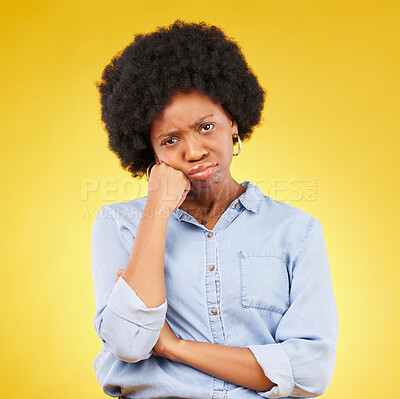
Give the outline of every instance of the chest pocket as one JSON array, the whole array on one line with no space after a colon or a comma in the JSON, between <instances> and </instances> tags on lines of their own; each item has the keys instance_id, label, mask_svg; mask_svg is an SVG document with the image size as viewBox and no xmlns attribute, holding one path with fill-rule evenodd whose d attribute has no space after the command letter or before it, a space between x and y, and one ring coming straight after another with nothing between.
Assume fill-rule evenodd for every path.
<instances>
[{"instance_id":1,"label":"chest pocket","mask_svg":"<svg viewBox=\"0 0 400 399\"><path fill-rule=\"evenodd\" d=\"M243 250L239 252L240 279L241 301L242 307L262 309L284 314L289 306L289 278L286 266L286 254L281 248L277 247L256 250Z\"/></svg>"}]
</instances>

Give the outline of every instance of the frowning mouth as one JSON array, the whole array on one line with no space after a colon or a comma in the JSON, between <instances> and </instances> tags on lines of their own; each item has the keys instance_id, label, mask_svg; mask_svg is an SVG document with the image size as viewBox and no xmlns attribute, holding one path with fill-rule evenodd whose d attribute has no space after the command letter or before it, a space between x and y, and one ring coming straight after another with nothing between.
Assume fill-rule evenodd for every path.
<instances>
[{"instance_id":1,"label":"frowning mouth","mask_svg":"<svg viewBox=\"0 0 400 399\"><path fill-rule=\"evenodd\" d=\"M203 164L199 165L196 167L191 169L189 173L189 178L200 179L205 179L211 176L215 170L217 166L217 164L213 162L214 163Z\"/></svg>"}]
</instances>

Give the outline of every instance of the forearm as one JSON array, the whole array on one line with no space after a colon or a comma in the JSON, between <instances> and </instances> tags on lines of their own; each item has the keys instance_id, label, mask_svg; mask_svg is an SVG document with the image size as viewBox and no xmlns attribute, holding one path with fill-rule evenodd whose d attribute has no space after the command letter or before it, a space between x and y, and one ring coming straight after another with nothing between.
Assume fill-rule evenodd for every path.
<instances>
[{"instance_id":1,"label":"forearm","mask_svg":"<svg viewBox=\"0 0 400 399\"><path fill-rule=\"evenodd\" d=\"M270 390L276 384L272 382L267 378L250 349L246 348L234 347L202 342L180 340L177 344L172 346L167 350L166 357L172 360L186 364L213 376L240 386L255 390L264 391Z\"/></svg>"},{"instance_id":2,"label":"forearm","mask_svg":"<svg viewBox=\"0 0 400 399\"><path fill-rule=\"evenodd\" d=\"M122 276L148 308L155 308L162 304L166 298L166 292L164 274L164 264L166 236L169 217L170 212L164 205L147 202L137 230L131 253L128 261Z\"/></svg>"}]
</instances>

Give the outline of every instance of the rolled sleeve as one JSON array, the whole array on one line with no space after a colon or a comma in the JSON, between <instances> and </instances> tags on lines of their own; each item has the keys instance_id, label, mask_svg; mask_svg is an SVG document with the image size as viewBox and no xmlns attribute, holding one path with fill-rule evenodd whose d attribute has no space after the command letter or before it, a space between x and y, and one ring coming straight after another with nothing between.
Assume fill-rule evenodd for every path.
<instances>
[{"instance_id":1,"label":"rolled sleeve","mask_svg":"<svg viewBox=\"0 0 400 399\"><path fill-rule=\"evenodd\" d=\"M118 316L141 327L151 330L161 330L164 324L167 308L167 299L162 304L155 308L148 308L135 292L121 276L113 289L108 302L109 308Z\"/></svg>"},{"instance_id":2,"label":"rolled sleeve","mask_svg":"<svg viewBox=\"0 0 400 399\"><path fill-rule=\"evenodd\" d=\"M127 264L134 239L134 234L127 226L126 220L115 209L105 204L97 214L92 227L91 248L91 258L96 310L94 320L94 327L104 346L109 352L123 361L132 363L149 358L152 354L152 350L158 339L165 320L167 308L167 300L155 308L148 308L122 277L115 282L118 268L123 269Z\"/></svg>"},{"instance_id":3,"label":"rolled sleeve","mask_svg":"<svg viewBox=\"0 0 400 399\"><path fill-rule=\"evenodd\" d=\"M336 350L338 335L338 319L336 303L332 284L330 268L321 224L316 218L311 217L305 235L294 259L290 292L290 305L280 321L276 331L275 338L276 344L257 345L247 346L252 351L267 377L277 385L267 392L256 391L262 397L271 398L288 397L316 397L322 395L328 387L333 376L336 358Z\"/></svg>"},{"instance_id":4,"label":"rolled sleeve","mask_svg":"<svg viewBox=\"0 0 400 399\"><path fill-rule=\"evenodd\" d=\"M289 359L281 344L268 344L266 345L253 345L247 346L253 353L257 361L263 369L264 373L270 380L276 384L271 390L265 392L257 391L260 396L266 398L277 398L290 396L293 390L294 386L292 367Z\"/></svg>"}]
</instances>

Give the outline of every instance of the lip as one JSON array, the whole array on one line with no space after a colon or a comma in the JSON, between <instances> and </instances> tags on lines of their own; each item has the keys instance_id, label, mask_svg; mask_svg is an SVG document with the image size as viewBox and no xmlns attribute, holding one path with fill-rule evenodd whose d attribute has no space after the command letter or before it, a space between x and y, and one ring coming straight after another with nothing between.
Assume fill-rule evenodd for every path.
<instances>
[{"instance_id":1,"label":"lip","mask_svg":"<svg viewBox=\"0 0 400 399\"><path fill-rule=\"evenodd\" d=\"M194 179L206 179L210 177L214 172L217 166L218 165L214 162L210 162L212 163L207 163L201 164L191 169L189 174L189 178Z\"/></svg>"},{"instance_id":2,"label":"lip","mask_svg":"<svg viewBox=\"0 0 400 399\"><path fill-rule=\"evenodd\" d=\"M206 169L210 167L218 165L214 162L204 162L206 163L199 164L195 166L189 170L188 174L191 175L197 174L204 171Z\"/></svg>"}]
</instances>

